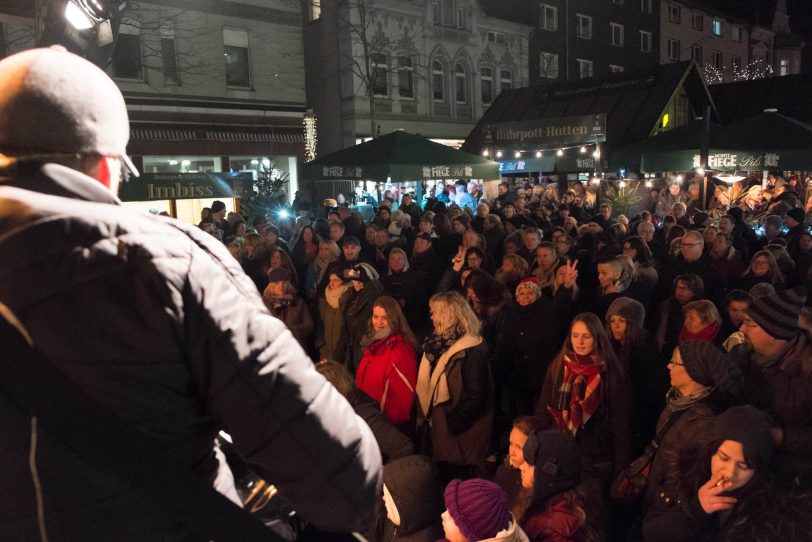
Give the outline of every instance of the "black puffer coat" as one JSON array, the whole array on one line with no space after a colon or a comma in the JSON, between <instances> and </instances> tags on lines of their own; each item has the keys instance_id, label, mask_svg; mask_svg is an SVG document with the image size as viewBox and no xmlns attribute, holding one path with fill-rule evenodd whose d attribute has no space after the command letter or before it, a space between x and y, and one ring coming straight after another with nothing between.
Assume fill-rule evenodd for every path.
<instances>
[{"instance_id":1,"label":"black puffer coat","mask_svg":"<svg viewBox=\"0 0 812 542\"><path fill-rule=\"evenodd\" d=\"M199 230L171 219L146 216L127 209L96 181L65 167L49 164L15 178L0 178L0 302L19 319L40 352L63 374L103 408L138 429L162 437L189 462L177 465L208 479L214 478L213 441L220 427L229 430L237 450L263 479L275 482L285 500L324 529L341 530L362 528L373 512L379 493L380 453L371 433L345 400L317 372L289 331L266 310L255 286L220 242ZM7 540L39 540L38 516L51 540L167 540L178 533L177 518L169 518L138 490L101 471L78 451L71 451L33 428L29 417L0 401L0 503L0 533ZM36 446L37 474L33 476L28 461L32 446ZM44 512L37 515L37 496L44 502Z\"/></svg>"},{"instance_id":2,"label":"black puffer coat","mask_svg":"<svg viewBox=\"0 0 812 542\"><path fill-rule=\"evenodd\" d=\"M442 493L442 485L436 465L427 456L410 456L389 463L384 469L384 483L400 516L400 525L396 526L390 520L386 520L381 541L386 542L433 542L443 538L443 530L441 524L441 514L445 508Z\"/></svg>"}]
</instances>

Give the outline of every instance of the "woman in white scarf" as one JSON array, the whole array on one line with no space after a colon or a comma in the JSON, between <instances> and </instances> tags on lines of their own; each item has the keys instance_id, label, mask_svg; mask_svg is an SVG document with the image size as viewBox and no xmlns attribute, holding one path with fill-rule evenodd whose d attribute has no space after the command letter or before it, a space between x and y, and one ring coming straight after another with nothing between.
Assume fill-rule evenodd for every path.
<instances>
[{"instance_id":1,"label":"woman in white scarf","mask_svg":"<svg viewBox=\"0 0 812 542\"><path fill-rule=\"evenodd\" d=\"M329 360L344 359L344 353L345 317L344 313L348 298L349 283L339 275L340 271L335 271L330 274L328 285L323 297L319 299L319 323L317 343L320 358Z\"/></svg>"}]
</instances>

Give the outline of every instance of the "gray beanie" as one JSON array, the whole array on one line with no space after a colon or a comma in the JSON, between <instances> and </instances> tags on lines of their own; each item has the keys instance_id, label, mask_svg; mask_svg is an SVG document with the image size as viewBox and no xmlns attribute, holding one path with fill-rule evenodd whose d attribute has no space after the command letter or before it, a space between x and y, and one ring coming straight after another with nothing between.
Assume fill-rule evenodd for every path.
<instances>
[{"instance_id":1,"label":"gray beanie","mask_svg":"<svg viewBox=\"0 0 812 542\"><path fill-rule=\"evenodd\" d=\"M606 313L605 319L607 324L612 316L619 316L623 318L628 322L632 323L642 329L645 318L645 307L638 301L634 299L626 297L619 297L611 303Z\"/></svg>"},{"instance_id":2,"label":"gray beanie","mask_svg":"<svg viewBox=\"0 0 812 542\"><path fill-rule=\"evenodd\" d=\"M685 369L691 379L704 386L713 386L722 393L735 398L741 393L744 383L744 377L739 367L732 359L725 355L712 343L705 341L690 340L679 342L679 348Z\"/></svg>"}]
</instances>

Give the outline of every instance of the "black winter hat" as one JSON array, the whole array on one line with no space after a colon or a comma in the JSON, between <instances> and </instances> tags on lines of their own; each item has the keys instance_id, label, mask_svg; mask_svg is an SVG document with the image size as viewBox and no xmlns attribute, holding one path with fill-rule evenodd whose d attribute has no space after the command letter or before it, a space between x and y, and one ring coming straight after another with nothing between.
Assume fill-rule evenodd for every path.
<instances>
[{"instance_id":1,"label":"black winter hat","mask_svg":"<svg viewBox=\"0 0 812 542\"><path fill-rule=\"evenodd\" d=\"M532 504L538 504L560 493L575 487L580 482L580 469L578 449L577 443L568 431L549 430L545 431L535 431L530 434L522 450L526 462L535 467L534 474Z\"/></svg>"},{"instance_id":2,"label":"black winter hat","mask_svg":"<svg viewBox=\"0 0 812 542\"><path fill-rule=\"evenodd\" d=\"M805 214L802 208L793 208L786 213L788 217L792 218L797 222L803 224L805 221Z\"/></svg>"},{"instance_id":3,"label":"black winter hat","mask_svg":"<svg viewBox=\"0 0 812 542\"><path fill-rule=\"evenodd\" d=\"M714 438L711 445L715 451L721 443L727 440L739 442L743 445L745 459L750 466L756 469L764 468L774 446L774 440L771 429L772 421L767 414L749 405L741 405L732 407L717 417L714 430Z\"/></svg>"},{"instance_id":4,"label":"black winter hat","mask_svg":"<svg viewBox=\"0 0 812 542\"><path fill-rule=\"evenodd\" d=\"M744 383L744 377L738 365L711 343L706 341L689 340L680 342L679 348L685 369L691 379L705 386L713 386L721 392L732 397L736 397L741 393Z\"/></svg>"}]
</instances>

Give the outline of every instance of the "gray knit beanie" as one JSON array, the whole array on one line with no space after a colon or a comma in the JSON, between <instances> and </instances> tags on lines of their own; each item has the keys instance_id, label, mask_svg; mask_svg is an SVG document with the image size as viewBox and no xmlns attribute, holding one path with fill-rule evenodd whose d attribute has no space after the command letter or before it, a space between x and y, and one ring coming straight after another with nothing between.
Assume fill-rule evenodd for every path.
<instances>
[{"instance_id":1,"label":"gray knit beanie","mask_svg":"<svg viewBox=\"0 0 812 542\"><path fill-rule=\"evenodd\" d=\"M632 323L639 328L643 327L645 316L645 307L638 301L634 299L626 297L619 297L611 303L606 313L605 319L608 324L612 316L619 316L625 319L627 322Z\"/></svg>"}]
</instances>

